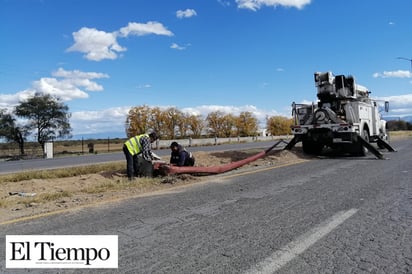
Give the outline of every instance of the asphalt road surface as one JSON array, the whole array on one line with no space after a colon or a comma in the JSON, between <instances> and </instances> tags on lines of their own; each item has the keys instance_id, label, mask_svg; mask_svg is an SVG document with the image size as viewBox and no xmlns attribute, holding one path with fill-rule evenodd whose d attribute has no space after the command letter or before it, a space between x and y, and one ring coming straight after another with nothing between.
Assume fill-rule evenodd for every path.
<instances>
[{"instance_id":1,"label":"asphalt road surface","mask_svg":"<svg viewBox=\"0 0 412 274\"><path fill-rule=\"evenodd\" d=\"M364 157L323 157L298 164L228 175L211 176L209 182L196 184L189 187L178 187L169 192L126 200L97 207L90 207L70 212L0 226L1 235L49 234L64 235L119 235L119 269L76 270L29 270L5 269L5 241L0 241L0 273L7 273L119 273L412 273L412 140L394 142L397 153L384 153L388 160L378 160L371 155Z\"/></svg>"},{"instance_id":2,"label":"asphalt road surface","mask_svg":"<svg viewBox=\"0 0 412 274\"><path fill-rule=\"evenodd\" d=\"M4 174L13 173L31 170L38 170L62 168L68 168L76 166L80 166L117 161L125 160L124 152L117 152L113 153L88 154L77 156L58 157L51 159L36 159L13 161L0 161L0 174ZM232 150L252 148L259 148L266 149L278 141L277 139L272 141L256 142L245 143L227 144L213 146L191 147L187 149L193 152L200 151L211 151ZM170 149L162 149L160 150L153 150L153 152L160 156L170 156Z\"/></svg>"}]
</instances>

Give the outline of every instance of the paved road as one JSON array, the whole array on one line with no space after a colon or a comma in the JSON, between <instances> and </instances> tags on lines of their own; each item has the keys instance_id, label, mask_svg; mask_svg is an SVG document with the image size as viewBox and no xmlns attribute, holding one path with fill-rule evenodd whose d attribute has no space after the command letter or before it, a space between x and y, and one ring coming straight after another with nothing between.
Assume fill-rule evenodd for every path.
<instances>
[{"instance_id":1,"label":"paved road","mask_svg":"<svg viewBox=\"0 0 412 274\"><path fill-rule=\"evenodd\" d=\"M324 158L279 168L275 168L235 175L213 176L209 182L183 188L176 188L169 193L137 198L96 208L90 208L13 224L0 225L0 234L119 234L119 267L117 271L110 270L80 271L79 269L59 272L66 273L271 273L412 273L412 140L394 143L398 153L384 153L391 160L377 160L372 156L357 158ZM0 241L0 272L21 273L15 270L7 272L4 263L4 241ZM57 273L43 270L30 273Z\"/></svg>"},{"instance_id":2,"label":"paved road","mask_svg":"<svg viewBox=\"0 0 412 274\"><path fill-rule=\"evenodd\" d=\"M62 157L51 159L38 159L15 161L0 162L0 174L14 173L22 171L61 168L67 168L76 166L80 166L92 164L103 163L125 160L123 152L117 152L115 153L107 153L87 155ZM234 144L226 144L214 146L194 147L189 148L191 152L202 151L210 151L233 150L251 148L262 148L264 149L269 147L273 144L277 142L277 140L272 141L256 142ZM153 150L154 152L160 156L170 155L170 149Z\"/></svg>"}]
</instances>

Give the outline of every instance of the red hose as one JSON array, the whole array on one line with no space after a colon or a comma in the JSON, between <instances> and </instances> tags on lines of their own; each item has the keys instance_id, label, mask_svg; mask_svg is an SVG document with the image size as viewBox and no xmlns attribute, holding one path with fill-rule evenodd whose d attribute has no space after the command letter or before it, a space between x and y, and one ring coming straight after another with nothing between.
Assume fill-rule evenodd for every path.
<instances>
[{"instance_id":1,"label":"red hose","mask_svg":"<svg viewBox=\"0 0 412 274\"><path fill-rule=\"evenodd\" d=\"M174 174L214 174L223 173L235 169L252 162L257 160L263 157L270 151L280 143L284 141L281 140L268 149L257 154L249 157L245 159L230 163L218 166L203 167L189 166L182 166L162 165L158 168L164 172L161 172L169 175Z\"/></svg>"}]
</instances>

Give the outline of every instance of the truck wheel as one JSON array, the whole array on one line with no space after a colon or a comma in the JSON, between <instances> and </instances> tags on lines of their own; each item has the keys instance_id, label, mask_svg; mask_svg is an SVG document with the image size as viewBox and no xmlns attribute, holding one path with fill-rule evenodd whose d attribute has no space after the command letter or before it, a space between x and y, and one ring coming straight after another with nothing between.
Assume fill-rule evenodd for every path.
<instances>
[{"instance_id":1,"label":"truck wheel","mask_svg":"<svg viewBox=\"0 0 412 274\"><path fill-rule=\"evenodd\" d=\"M302 142L302 146L304 153L312 155L319 155L321 152L324 146L324 145L317 142L315 142L311 140L303 140Z\"/></svg>"}]
</instances>

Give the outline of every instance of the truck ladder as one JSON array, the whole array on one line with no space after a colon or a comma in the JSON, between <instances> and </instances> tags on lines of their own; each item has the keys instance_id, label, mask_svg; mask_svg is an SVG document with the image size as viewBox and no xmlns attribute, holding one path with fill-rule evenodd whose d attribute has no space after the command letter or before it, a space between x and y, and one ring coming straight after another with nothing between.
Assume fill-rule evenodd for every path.
<instances>
[{"instance_id":1,"label":"truck ladder","mask_svg":"<svg viewBox=\"0 0 412 274\"><path fill-rule=\"evenodd\" d=\"M372 145L362 137L358 134L358 140L360 140L361 145L365 147L373 154L378 158L383 160L385 159L382 153L381 153Z\"/></svg>"},{"instance_id":2,"label":"truck ladder","mask_svg":"<svg viewBox=\"0 0 412 274\"><path fill-rule=\"evenodd\" d=\"M295 135L289 143L285 146L283 150L291 150L300 140L301 142L301 136L297 135Z\"/></svg>"}]
</instances>

